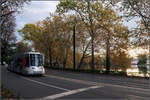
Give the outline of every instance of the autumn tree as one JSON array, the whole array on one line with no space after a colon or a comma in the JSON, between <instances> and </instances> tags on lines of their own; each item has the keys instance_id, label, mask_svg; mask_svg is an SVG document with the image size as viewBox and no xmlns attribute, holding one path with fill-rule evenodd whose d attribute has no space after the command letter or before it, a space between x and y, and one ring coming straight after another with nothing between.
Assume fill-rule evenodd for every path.
<instances>
[{"instance_id":1,"label":"autumn tree","mask_svg":"<svg viewBox=\"0 0 150 100\"><path fill-rule=\"evenodd\" d=\"M88 33L90 34L91 40L91 55L92 59L91 64L91 69L94 70L94 32L95 34L94 30L93 25L94 27L94 21L93 16L94 10L92 9L94 5L95 0L74 0L76 1L72 0L71 1L69 0L61 0L57 7L57 12L58 12L62 14L63 13L65 13L69 11L75 11L80 17L85 24L88 29Z\"/></svg>"},{"instance_id":2,"label":"autumn tree","mask_svg":"<svg viewBox=\"0 0 150 100\"><path fill-rule=\"evenodd\" d=\"M15 43L15 39L16 41L14 33L15 27L15 18L14 13L18 11L18 9L22 7L25 2L30 1L28 0L1 0L0 3L0 37L1 41L0 43L1 51L1 55L0 57L2 57L1 60L2 65L4 60L5 61L7 62L7 59L9 55L8 54L10 53L8 53L11 48L10 48L11 46L10 45Z\"/></svg>"},{"instance_id":3,"label":"autumn tree","mask_svg":"<svg viewBox=\"0 0 150 100\"><path fill-rule=\"evenodd\" d=\"M50 38L49 40L49 34L43 30L43 26L42 28L39 21L37 24L27 24L20 30L19 31L19 32L23 38L24 40L25 41L30 42L35 49L36 50L37 50L45 54L48 59L50 59L49 54L50 56L49 51L50 51L49 49L49 45L51 45L49 42ZM45 24L47 25L46 22ZM49 64L51 63L50 61Z\"/></svg>"},{"instance_id":4,"label":"autumn tree","mask_svg":"<svg viewBox=\"0 0 150 100\"><path fill-rule=\"evenodd\" d=\"M91 39L87 45L84 51L86 51L88 47L88 45L91 45L91 52L92 58L91 65L91 69L94 69L94 56L95 48L99 47L97 43L100 41L104 41L103 43L101 42L99 43L101 44L105 43L106 45L106 68L108 73L110 69L110 49L111 43L109 42L112 42L114 37L115 37L114 34L118 33L119 35L120 31L119 31L118 32L116 28L120 25L121 21L121 20L112 9L111 7L112 6L107 3L106 3L103 5L98 1L89 0L75 1L62 0L58 6L57 5L57 10L60 14L65 13L70 11L74 11L77 13L84 24L86 28L86 31L83 32L89 33L90 38L88 39ZM125 33L124 37L128 36L128 30L124 28L122 27L118 27L124 29L125 29L122 33L124 34ZM83 53L83 55L81 59L81 63L84 58L85 53ZM87 39L83 40L86 41L87 41ZM115 33L116 30L117 32ZM98 38L101 37L103 38ZM128 37L127 40L128 42ZM120 30L122 29L118 29Z\"/></svg>"},{"instance_id":5,"label":"autumn tree","mask_svg":"<svg viewBox=\"0 0 150 100\"><path fill-rule=\"evenodd\" d=\"M24 6L23 5L23 4L28 2L29 1L31 0L14 0L16 1L12 0L1 0L0 2L0 6L1 10L0 17L3 18L1 17L6 17L16 12L16 11L20 11L18 9ZM2 20L1 19L1 21L2 21Z\"/></svg>"},{"instance_id":6,"label":"autumn tree","mask_svg":"<svg viewBox=\"0 0 150 100\"><path fill-rule=\"evenodd\" d=\"M90 55L87 54L87 52L90 46L91 41L89 40L90 36L88 33L88 31L85 24L84 23L80 18L78 15L74 15L75 14L71 15L65 15L67 16L66 19L68 27L70 27L70 32L74 34L69 34L73 36L73 39L70 38L72 41L75 40L73 41L77 43L73 44L71 42L70 46L73 47L74 47L75 44L75 48L71 49L74 51L74 56L77 56L73 59L76 59L76 60L77 61L73 63L77 64L77 67L79 70L83 62L84 58L85 58ZM74 49L76 49L76 53L75 51ZM75 70L75 66L74 64L74 68ZM75 33L75 37L74 35ZM75 58L79 58L77 59Z\"/></svg>"},{"instance_id":7,"label":"autumn tree","mask_svg":"<svg viewBox=\"0 0 150 100\"><path fill-rule=\"evenodd\" d=\"M150 30L150 23L149 25L150 21L150 1L148 0L142 0L144 1L138 0L131 0L133 1L129 0L123 0L122 3L123 7L124 5L123 11L124 9L124 14L129 17L136 17L136 16L140 17L142 21L145 26L146 29L149 30Z\"/></svg>"},{"instance_id":8,"label":"autumn tree","mask_svg":"<svg viewBox=\"0 0 150 100\"><path fill-rule=\"evenodd\" d=\"M138 46L143 47L143 45L148 47L149 44L149 54L150 52L150 0L123 0L122 5L123 5L123 9L125 13L123 13L129 17L127 18L135 17L139 17L141 19L139 23L140 23L140 26L136 29L135 30L133 33L133 37L136 38L135 41L132 41L136 44L138 44ZM150 60L150 53L149 55L149 62Z\"/></svg>"},{"instance_id":9,"label":"autumn tree","mask_svg":"<svg viewBox=\"0 0 150 100\"><path fill-rule=\"evenodd\" d=\"M132 34L131 35L132 37L131 46L135 48L138 47L140 47L144 49L148 49L149 41L149 32L150 31L146 30L146 28L142 21L140 21L139 26L135 28L131 31Z\"/></svg>"},{"instance_id":10,"label":"autumn tree","mask_svg":"<svg viewBox=\"0 0 150 100\"><path fill-rule=\"evenodd\" d=\"M150 40L149 42L150 38L150 1L148 0L117 0L118 1L116 2L115 2L116 0L111 0L112 1L113 1L112 5L113 4L119 3L123 5L120 8L122 13L123 11L123 17L127 18L129 20L135 18L137 18L141 20L137 23L139 24L134 30L133 28L132 34L133 32L132 36L134 39L133 38L131 43L135 46L134 47L140 46L141 47L147 48L149 44L149 48L150 46ZM150 61L150 58L149 59Z\"/></svg>"},{"instance_id":11,"label":"autumn tree","mask_svg":"<svg viewBox=\"0 0 150 100\"><path fill-rule=\"evenodd\" d=\"M94 13L93 15L97 22L95 26L95 36L98 37L94 39L97 40L94 42L98 45L102 45L94 48L102 48L106 50L106 71L108 74L110 69L111 63L111 54L114 53L116 54L120 52L126 52L129 45L129 41L130 35L129 31L127 27L123 26L122 22L122 18L116 14L116 12L112 9L112 5L111 5L107 3L104 6L100 3L96 3L93 9L95 9L97 13Z\"/></svg>"},{"instance_id":12,"label":"autumn tree","mask_svg":"<svg viewBox=\"0 0 150 100\"><path fill-rule=\"evenodd\" d=\"M22 28L19 32L21 33L25 40L27 40L31 42L34 48L43 53L48 57L50 66L52 66L53 62L56 61L56 63L59 59L59 62L63 63L63 67L65 68L67 63L68 54L70 53L71 43L72 33L71 35L72 27L69 26L68 18L66 17L64 17L58 16L54 14L55 15L50 15L50 17L48 17L44 20L35 24L26 24L23 29Z\"/></svg>"},{"instance_id":13,"label":"autumn tree","mask_svg":"<svg viewBox=\"0 0 150 100\"><path fill-rule=\"evenodd\" d=\"M22 41L18 42L17 41L15 48L16 46L16 53L19 53L31 51L31 47L27 44L29 43L25 43Z\"/></svg>"},{"instance_id":14,"label":"autumn tree","mask_svg":"<svg viewBox=\"0 0 150 100\"><path fill-rule=\"evenodd\" d=\"M78 69L80 69L83 63L85 57L86 58L90 56L89 54L90 50L89 49L91 48L89 48L91 44L91 40L88 38L90 38L90 34L89 36L88 31L85 25L82 21L83 20L78 19L78 23L76 27L76 36L77 48L78 52L82 55L81 56L78 66Z\"/></svg>"},{"instance_id":15,"label":"autumn tree","mask_svg":"<svg viewBox=\"0 0 150 100\"><path fill-rule=\"evenodd\" d=\"M112 68L111 69L115 71L118 71L119 68L120 70L126 72L127 67L128 68L130 68L131 64L131 61L127 53L122 51L120 51L116 53L112 53L110 59L111 57L110 63L111 61L111 66Z\"/></svg>"},{"instance_id":16,"label":"autumn tree","mask_svg":"<svg viewBox=\"0 0 150 100\"><path fill-rule=\"evenodd\" d=\"M0 44L1 48L1 58L2 56L1 60L1 64L3 64L3 61L7 61L6 62L9 60L7 59L9 55L8 54L8 50L10 49L11 45L13 45L15 43L16 39L15 35L13 34L15 25L14 18L15 20L14 16L10 15L9 15L1 25L0 33L0 37L1 43L0 41L1 45Z\"/></svg>"}]
</instances>

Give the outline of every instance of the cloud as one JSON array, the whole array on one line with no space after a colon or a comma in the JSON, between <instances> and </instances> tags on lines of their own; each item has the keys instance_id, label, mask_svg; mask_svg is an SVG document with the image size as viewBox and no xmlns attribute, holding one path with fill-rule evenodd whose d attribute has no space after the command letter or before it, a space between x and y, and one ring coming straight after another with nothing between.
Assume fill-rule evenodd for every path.
<instances>
[{"instance_id":1,"label":"cloud","mask_svg":"<svg viewBox=\"0 0 150 100\"><path fill-rule=\"evenodd\" d=\"M24 25L28 23L37 23L35 22L40 21L44 19L49 16L49 13L54 13L56 9L56 5L60 2L58 1L32 1L28 4L25 4L24 8L20 11L22 12L18 14L16 14L16 31L15 33L17 37L18 41L22 39L19 35L17 31L22 28L23 28Z\"/></svg>"}]
</instances>

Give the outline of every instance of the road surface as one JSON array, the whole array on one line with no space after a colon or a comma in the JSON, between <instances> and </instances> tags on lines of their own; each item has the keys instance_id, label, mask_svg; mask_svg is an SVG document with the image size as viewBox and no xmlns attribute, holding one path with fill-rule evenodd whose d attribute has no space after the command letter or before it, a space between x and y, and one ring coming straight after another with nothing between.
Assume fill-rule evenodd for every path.
<instances>
[{"instance_id":1,"label":"road surface","mask_svg":"<svg viewBox=\"0 0 150 100\"><path fill-rule=\"evenodd\" d=\"M59 70L46 69L46 74L43 76L29 76L31 77L24 76L14 73L7 71L6 67L2 66L1 67L1 80L2 84L10 90L14 92L16 94L20 94L21 98L28 99L40 99L45 100L54 99L58 100L59 99L64 100L69 99L75 99L73 100L80 99L85 100L89 99L108 100L150 100L150 87L149 80L147 79L128 78L124 77L116 76L98 75L85 73L78 72L58 71Z\"/></svg>"}]
</instances>

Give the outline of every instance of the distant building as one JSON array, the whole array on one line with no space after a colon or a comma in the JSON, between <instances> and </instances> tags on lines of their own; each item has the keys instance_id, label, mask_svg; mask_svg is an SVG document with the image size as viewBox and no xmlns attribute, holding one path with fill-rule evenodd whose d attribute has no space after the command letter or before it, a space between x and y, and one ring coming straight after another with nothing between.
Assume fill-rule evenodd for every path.
<instances>
[{"instance_id":1,"label":"distant building","mask_svg":"<svg viewBox=\"0 0 150 100\"><path fill-rule=\"evenodd\" d=\"M140 60L136 59L132 59L134 60L131 60L131 68L138 68L138 61ZM149 60L147 60L147 67L149 70Z\"/></svg>"},{"instance_id":2,"label":"distant building","mask_svg":"<svg viewBox=\"0 0 150 100\"><path fill-rule=\"evenodd\" d=\"M138 66L137 67L138 59L134 59L132 60L131 61L131 68L137 68Z\"/></svg>"},{"instance_id":3,"label":"distant building","mask_svg":"<svg viewBox=\"0 0 150 100\"><path fill-rule=\"evenodd\" d=\"M140 60L136 59L132 59L134 60L131 60L131 68L128 68L127 71L127 75L130 76L139 76L143 77L145 75L141 73L140 72L138 68L138 61ZM150 77L150 71L149 60L147 60L147 64L148 74L146 76Z\"/></svg>"}]
</instances>

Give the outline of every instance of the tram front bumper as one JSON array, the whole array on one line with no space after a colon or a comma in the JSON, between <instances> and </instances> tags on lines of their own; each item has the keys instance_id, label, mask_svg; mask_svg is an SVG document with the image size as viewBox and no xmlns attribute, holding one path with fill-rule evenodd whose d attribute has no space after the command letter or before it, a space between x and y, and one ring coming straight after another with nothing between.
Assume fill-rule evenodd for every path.
<instances>
[{"instance_id":1,"label":"tram front bumper","mask_svg":"<svg viewBox=\"0 0 150 100\"><path fill-rule=\"evenodd\" d=\"M26 70L26 74L29 75L40 75L45 74L45 69L43 68L39 69L38 70L36 69L30 69Z\"/></svg>"}]
</instances>

